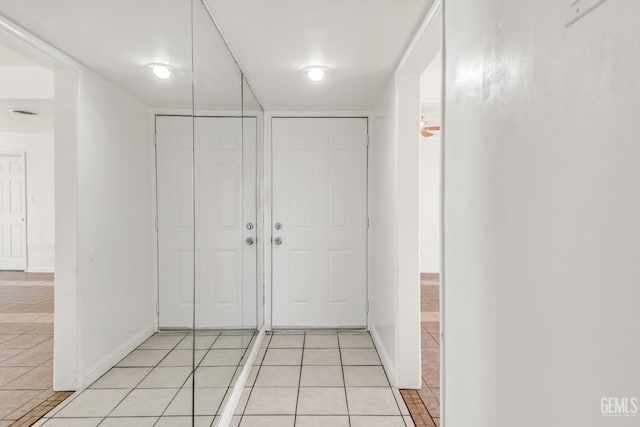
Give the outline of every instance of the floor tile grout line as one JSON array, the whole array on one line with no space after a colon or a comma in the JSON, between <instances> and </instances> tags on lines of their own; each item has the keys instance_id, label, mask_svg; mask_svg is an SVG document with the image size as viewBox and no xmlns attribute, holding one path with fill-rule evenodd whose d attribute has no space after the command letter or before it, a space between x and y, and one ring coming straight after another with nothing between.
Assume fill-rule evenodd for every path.
<instances>
[{"instance_id":1,"label":"floor tile grout line","mask_svg":"<svg viewBox=\"0 0 640 427\"><path fill-rule=\"evenodd\" d=\"M244 351L237 365L231 380L232 381L227 388L227 390L223 396L223 397L215 411L214 420L216 416L220 415L220 410L224 402L227 395L231 389L237 374L240 367L246 365L246 360L243 365L242 361L246 356L254 336L255 336L255 332L252 337ZM214 421L212 421L211 427ZM244 338L243 341L244 344Z\"/></svg>"},{"instance_id":2,"label":"floor tile grout line","mask_svg":"<svg viewBox=\"0 0 640 427\"><path fill-rule=\"evenodd\" d=\"M10 417L15 413L31 403L40 400L37 405L30 408L32 409L36 408L39 404L43 402L40 398L41 398L42 394L46 392L46 390L36 390L40 392L30 398L20 406L12 410L4 416L3 421L9 421L16 422L21 417L14 418ZM30 411L30 410L26 412L28 413Z\"/></svg>"},{"instance_id":3,"label":"floor tile grout line","mask_svg":"<svg viewBox=\"0 0 640 427\"><path fill-rule=\"evenodd\" d=\"M138 389L138 387L159 365L172 351L176 349L176 348L182 340L180 340L151 368L147 374L143 376L141 380L137 382L135 386L128 391L125 395L98 424L97 427L105 421L113 412L133 391ZM128 354L125 358L129 356L134 351L138 350L140 346L137 347L137 348ZM175 394L167 406L168 407L172 402L175 397ZM158 334L154 333L153 335L145 340L145 342L150 338ZM166 407L162 412L166 411ZM157 422L154 423L154 427ZM102 375L104 376L106 374L106 373ZM178 393L179 391L181 389L178 389ZM140 344L143 345L144 343Z\"/></svg>"},{"instance_id":4,"label":"floor tile grout line","mask_svg":"<svg viewBox=\"0 0 640 427\"><path fill-rule=\"evenodd\" d=\"M172 389L175 387L145 388L140 388L139 386L155 369L160 368L160 363L170 354L175 350L177 350L177 348L184 339L188 337L189 332L185 332L185 336L181 339L170 349L157 349L160 350L169 350L155 365L149 366L139 366L142 368L150 368L149 372L141 378L133 388L129 389L129 391L104 418L99 424L101 424L105 419L110 418L118 418L116 417L110 417L114 410L130 395L133 390L137 390L166 389ZM158 417L157 423L159 419L163 417L167 409L175 399L178 393L176 393L167 405L163 411L161 415L153 417ZM187 376L187 377L180 387L177 388L178 392L182 389L188 380L193 376L195 382L195 377L192 370L191 374ZM213 341L209 349L203 349L203 351L210 351L213 345ZM128 367L120 367L124 369L134 367L133 365ZM221 334L217 334L215 342ZM200 362L201 364L204 357L200 361L198 367L200 367ZM140 350L140 346L133 351ZM191 349L192 351L196 351L198 349ZM224 388L222 387L214 387L217 388ZM121 388L116 390L122 390ZM87 390L86 388L83 392ZM171 368L172 366L167 367ZM62 410L62 408L59 409Z\"/></svg>"},{"instance_id":5,"label":"floor tile grout line","mask_svg":"<svg viewBox=\"0 0 640 427\"><path fill-rule=\"evenodd\" d=\"M301 380L302 370L304 366L304 353L307 348L307 336L308 332L305 332L303 336L303 342L301 350L300 348L301 354L299 365L292 365L295 366L299 366L300 368L298 382L296 400L296 407L294 415L294 421L297 420L300 394L301 384ZM107 415L105 418L114 418L110 417L115 409L121 404L123 400L127 398L134 389L139 389L140 384L147 378L154 369L158 369L160 365L168 356L172 351L176 350L177 344L173 348L168 351L156 364L150 367L150 371L139 380L134 388L127 393L115 406ZM269 351L278 348L271 346L276 343L271 342L272 337L270 337L270 341L264 351L263 356L258 368L258 372L256 373L256 377L253 383L250 388L249 396L247 399L247 405L249 401L256 386L257 380L261 372L262 367L269 365L264 365L264 361ZM349 425L351 422L351 416L350 412L348 408L348 402L346 392L346 383L344 379L344 369L345 365L342 356L342 351L350 348L341 346L338 340L338 352L340 359L340 363L341 371L343 378L343 384L345 403L347 406L347 417L349 417ZM157 417L161 418L166 414L166 410L171 403L175 400L176 396L174 396L165 408L162 414ZM240 417L241 421L246 414L246 404ZM357 366L380 366L379 362L378 364L372 365L354 365ZM201 358L198 364L201 368L204 358ZM308 414L311 415L317 416L324 415L331 415L329 414ZM334 365L308 365L311 366L336 366ZM244 347L244 353L246 354L248 347ZM212 349L213 343L212 343L208 350L210 351ZM234 372L237 373L237 367L241 364L238 364ZM401 417L403 412L398 411ZM331 349L331 347L323 347L326 349ZM336 334L336 339L339 339L338 335ZM296 350L290 347L289 350ZM104 419L99 422L104 423ZM398 405L397 399L395 404ZM208 349L204 349L205 353ZM194 352L198 349L193 349ZM354 347L357 348L363 348L361 347ZM185 384L183 381L183 386ZM158 419L156 423L160 420ZM377 355L377 348L376 353ZM215 421L215 414L214 419ZM388 377L387 380L388 383ZM228 386L227 389L228 392Z\"/></svg>"},{"instance_id":6,"label":"floor tile grout line","mask_svg":"<svg viewBox=\"0 0 640 427\"><path fill-rule=\"evenodd\" d=\"M264 359L265 359L269 349L271 348L273 333L268 334L269 338L270 336L268 344L265 348L265 353L259 365L254 382L251 386L245 407L240 415L240 419L238 425L241 425L243 420L252 395L259 376L263 366L264 366ZM254 366L256 366L255 364L254 362Z\"/></svg>"},{"instance_id":7,"label":"floor tile grout line","mask_svg":"<svg viewBox=\"0 0 640 427\"><path fill-rule=\"evenodd\" d=\"M15 378L12 379L2 384L0 384L0 390L48 390L46 389L31 389L27 388L13 389L8 389L4 387L19 379L30 372L37 368L43 367L40 365L36 365L38 366L24 366L26 368L31 368L26 371ZM23 366L11 366L13 367L5 367L8 368L19 368ZM0 366L0 368L5 368L4 366Z\"/></svg>"},{"instance_id":8,"label":"floor tile grout line","mask_svg":"<svg viewBox=\"0 0 640 427\"><path fill-rule=\"evenodd\" d=\"M387 381L388 385L389 383L389 388L392 394L397 407L401 417L405 426L406 427L406 421L403 414L396 396L393 392L393 387L392 387L388 377L386 371L383 366L383 372ZM374 349L379 360L381 361L380 355L377 348L376 348L374 343ZM398 390L398 394L400 394L399 389Z\"/></svg>"},{"instance_id":9,"label":"floor tile grout line","mask_svg":"<svg viewBox=\"0 0 640 427\"><path fill-rule=\"evenodd\" d=\"M206 355L212 349L214 345L222 335L222 333L220 333L215 336L215 338L208 349L204 349L205 353L200 361L196 367L192 369L190 375L187 376L187 378L178 389L178 392L173 397L163 411L154 424L154 427L159 422L175 399L180 392L185 386L190 377L192 381L194 392L194 394L197 387L195 387L195 374L197 369L201 367L201 363L203 362ZM187 332L186 335L176 346L180 344L184 339L189 338L190 333L193 333L193 343L191 351L195 353L199 349L196 349L195 341L197 330L192 332ZM195 419L195 412L191 414L192 420ZM216 413L213 417L214 421L219 408L215 411ZM192 399L196 400L195 397L192 393ZM167 355L173 351L172 349ZM158 362L158 364L162 362Z\"/></svg>"},{"instance_id":10,"label":"floor tile grout line","mask_svg":"<svg viewBox=\"0 0 640 427\"><path fill-rule=\"evenodd\" d=\"M74 391L73 390L71 395L70 395L65 399L61 401L54 407L44 414L42 418L52 418L65 407L77 398L82 392ZM51 416L46 416L50 413L57 409Z\"/></svg>"},{"instance_id":11,"label":"floor tile grout line","mask_svg":"<svg viewBox=\"0 0 640 427\"><path fill-rule=\"evenodd\" d=\"M347 420L350 427L351 427L351 416L347 394L346 381L344 370L344 364L342 356L342 348L340 340L340 334L336 332L336 338L338 342L338 350L340 359L340 363L344 390L345 399L345 403L347 410Z\"/></svg>"},{"instance_id":12,"label":"floor tile grout line","mask_svg":"<svg viewBox=\"0 0 640 427\"><path fill-rule=\"evenodd\" d=\"M294 413L294 427L297 421L299 400L301 381L302 371L304 364L305 345L307 332L304 330L303 339L301 353L300 366L298 382L296 393L296 403Z\"/></svg>"},{"instance_id":13,"label":"floor tile grout line","mask_svg":"<svg viewBox=\"0 0 640 427\"><path fill-rule=\"evenodd\" d=\"M2 364L7 361L15 357L20 355L29 349L15 349L18 350L23 350L19 352L4 359L0 360L0 367L17 367L15 366L3 366Z\"/></svg>"},{"instance_id":14,"label":"floor tile grout line","mask_svg":"<svg viewBox=\"0 0 640 427\"><path fill-rule=\"evenodd\" d=\"M73 393L69 392L58 392L51 390L51 394L37 405L16 420L9 420L15 423L32 419L33 423L37 422L45 417L44 416L53 409L48 409L48 407L55 402L58 404L66 399L58 399L63 395L67 395L67 399ZM42 411L46 411L41 415L35 415L42 412Z\"/></svg>"}]
</instances>

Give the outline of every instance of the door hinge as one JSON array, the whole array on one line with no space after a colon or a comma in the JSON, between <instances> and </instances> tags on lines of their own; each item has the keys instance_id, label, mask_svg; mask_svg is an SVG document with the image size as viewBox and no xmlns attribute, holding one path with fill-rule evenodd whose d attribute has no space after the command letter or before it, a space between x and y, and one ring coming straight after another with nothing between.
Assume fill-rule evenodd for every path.
<instances>
[{"instance_id":1,"label":"door hinge","mask_svg":"<svg viewBox=\"0 0 640 427\"><path fill-rule=\"evenodd\" d=\"M154 130L153 141L154 146L157 146L157 130Z\"/></svg>"},{"instance_id":2,"label":"door hinge","mask_svg":"<svg viewBox=\"0 0 640 427\"><path fill-rule=\"evenodd\" d=\"M370 226L370 219L371 218L367 217L366 224L366 229L369 230Z\"/></svg>"},{"instance_id":3,"label":"door hinge","mask_svg":"<svg viewBox=\"0 0 640 427\"><path fill-rule=\"evenodd\" d=\"M156 314L159 314L159 300L156 300Z\"/></svg>"},{"instance_id":4,"label":"door hinge","mask_svg":"<svg viewBox=\"0 0 640 427\"><path fill-rule=\"evenodd\" d=\"M367 133L366 146L369 147L370 143L370 135L368 134Z\"/></svg>"},{"instance_id":5,"label":"door hinge","mask_svg":"<svg viewBox=\"0 0 640 427\"><path fill-rule=\"evenodd\" d=\"M368 299L366 302L366 313L369 313L370 304Z\"/></svg>"},{"instance_id":6,"label":"door hinge","mask_svg":"<svg viewBox=\"0 0 640 427\"><path fill-rule=\"evenodd\" d=\"M154 222L155 231L156 230L158 230L158 218L156 215Z\"/></svg>"}]
</instances>

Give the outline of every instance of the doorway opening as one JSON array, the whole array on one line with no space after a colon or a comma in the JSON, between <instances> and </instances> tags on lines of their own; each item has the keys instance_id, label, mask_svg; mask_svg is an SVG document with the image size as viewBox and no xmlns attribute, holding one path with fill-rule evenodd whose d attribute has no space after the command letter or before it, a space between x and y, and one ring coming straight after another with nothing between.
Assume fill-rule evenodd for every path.
<instances>
[{"instance_id":1,"label":"doorway opening","mask_svg":"<svg viewBox=\"0 0 640 427\"><path fill-rule=\"evenodd\" d=\"M24 419L46 400L55 399L53 388L53 347L55 239L54 114L54 71L51 64L9 37L0 33L0 359L3 369L0 385L0 398L3 402L0 418L0 424L11 423Z\"/></svg>"},{"instance_id":2,"label":"doorway opening","mask_svg":"<svg viewBox=\"0 0 640 427\"><path fill-rule=\"evenodd\" d=\"M54 215L54 74L52 70L3 43L0 47L0 72L2 83L0 87L0 271L16 271L38 273L53 273L55 260Z\"/></svg>"},{"instance_id":3,"label":"doorway opening","mask_svg":"<svg viewBox=\"0 0 640 427\"><path fill-rule=\"evenodd\" d=\"M441 152L442 148L441 129L442 105L441 101L442 85L442 52L438 52L421 75L420 80L420 185L419 223L420 237L419 243L421 311L421 384L420 397L434 423L438 423L440 416L440 333L441 329L440 318L441 228Z\"/></svg>"}]
</instances>

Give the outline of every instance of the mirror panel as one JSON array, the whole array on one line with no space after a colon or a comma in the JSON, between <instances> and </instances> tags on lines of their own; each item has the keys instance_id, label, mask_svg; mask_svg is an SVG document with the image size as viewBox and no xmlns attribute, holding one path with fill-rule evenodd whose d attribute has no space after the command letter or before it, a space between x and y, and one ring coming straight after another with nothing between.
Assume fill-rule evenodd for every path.
<instances>
[{"instance_id":1,"label":"mirror panel","mask_svg":"<svg viewBox=\"0 0 640 427\"><path fill-rule=\"evenodd\" d=\"M196 346L193 389L195 417L220 415L249 354L257 326L257 204L257 121L244 118L243 76L203 2L193 0L193 86L195 241L196 265L194 280L196 298L194 308L194 323L195 341L203 343L200 349Z\"/></svg>"},{"instance_id":2,"label":"mirror panel","mask_svg":"<svg viewBox=\"0 0 640 427\"><path fill-rule=\"evenodd\" d=\"M135 340L140 330L128 323L128 317L149 321L156 314L157 331L100 378L103 388L113 388L112 377L123 377L131 396L157 394L152 415L147 407L127 403L128 416L180 417L179 423L211 425L219 415L251 351L257 330L263 325L263 285L260 280L263 259L261 201L263 111L221 35L203 0L160 2L152 0L93 2L73 2L73 8L39 0L2 0L2 15L72 58L82 58L79 81L95 80L122 98L108 106L101 98L78 104L79 109L90 105L105 116L103 128L95 127L106 135L120 135L132 123L148 132L128 132L145 149L154 145L155 151L148 158L136 157L127 151L115 160L144 176L150 197L139 203L148 207L148 223L140 221L140 227L154 227L156 251L139 255L156 262L155 271L145 270L149 280L158 279L148 287L143 279L129 287L122 298L130 300L135 293L145 295L139 309L121 313L116 338L98 350L108 354ZM96 297L96 317L113 315L114 307ZM83 336L109 336L106 319L101 330L83 324ZM124 177L107 189L113 199L128 191ZM144 207L128 205L119 214L128 219L130 211L139 214ZM114 153L91 141L101 153ZM139 111L143 113L133 117L127 111ZM103 179L107 187L115 180ZM157 220L155 227L151 224L154 213ZM155 182L147 179L153 171ZM80 110L78 116L91 116Z\"/></svg>"}]
</instances>

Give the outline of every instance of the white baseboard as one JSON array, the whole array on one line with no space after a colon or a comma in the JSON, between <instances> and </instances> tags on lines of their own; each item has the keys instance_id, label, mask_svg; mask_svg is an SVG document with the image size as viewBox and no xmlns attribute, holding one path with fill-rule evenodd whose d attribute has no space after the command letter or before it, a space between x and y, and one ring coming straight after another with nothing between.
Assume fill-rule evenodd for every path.
<instances>
[{"instance_id":1,"label":"white baseboard","mask_svg":"<svg viewBox=\"0 0 640 427\"><path fill-rule=\"evenodd\" d=\"M110 354L105 357L92 367L88 369L86 374L83 375L79 382L78 389L82 389L87 387L97 380L101 376L114 366L127 355L141 344L152 335L156 332L154 325L151 324L137 334L132 337Z\"/></svg>"},{"instance_id":2,"label":"white baseboard","mask_svg":"<svg viewBox=\"0 0 640 427\"><path fill-rule=\"evenodd\" d=\"M55 273L55 267L34 267L28 266L26 270L27 273Z\"/></svg>"},{"instance_id":3,"label":"white baseboard","mask_svg":"<svg viewBox=\"0 0 640 427\"><path fill-rule=\"evenodd\" d=\"M395 364L390 358L379 334L376 328L370 328L370 333L372 337L377 350L382 362L384 368L391 383L391 387L397 387L397 377L398 379L397 370Z\"/></svg>"},{"instance_id":4,"label":"white baseboard","mask_svg":"<svg viewBox=\"0 0 640 427\"><path fill-rule=\"evenodd\" d=\"M261 348L266 331L266 327L263 326L258 335L253 345L251 352L244 365L242 371L235 384L231 395L227 401L221 415L220 421L217 425L220 427L228 427L232 421L236 408L240 400L241 396L258 354Z\"/></svg>"}]
</instances>

